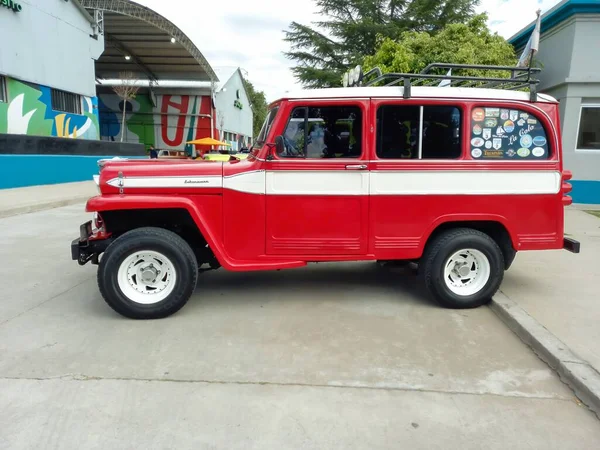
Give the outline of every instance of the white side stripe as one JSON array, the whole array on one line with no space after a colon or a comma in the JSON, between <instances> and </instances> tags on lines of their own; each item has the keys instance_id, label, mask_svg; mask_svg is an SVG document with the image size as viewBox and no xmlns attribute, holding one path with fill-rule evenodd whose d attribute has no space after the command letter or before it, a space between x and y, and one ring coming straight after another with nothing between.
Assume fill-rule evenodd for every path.
<instances>
[{"instance_id":1,"label":"white side stripe","mask_svg":"<svg viewBox=\"0 0 600 450\"><path fill-rule=\"evenodd\" d=\"M171 177L155 176L148 176L146 177L125 177L121 179L117 178L111 179L106 183L114 187L131 188L221 188L223 185L223 178L220 176L175 176Z\"/></svg>"},{"instance_id":2,"label":"white side stripe","mask_svg":"<svg viewBox=\"0 0 600 450\"><path fill-rule=\"evenodd\" d=\"M128 188L224 188L252 194L285 195L418 195L518 195L557 194L561 187L561 173L554 171L483 171L479 170L457 171L384 171L338 171L256 171L237 174L223 178L219 176L159 177L154 176L114 178L107 182L110 186Z\"/></svg>"},{"instance_id":3,"label":"white side stripe","mask_svg":"<svg viewBox=\"0 0 600 450\"><path fill-rule=\"evenodd\" d=\"M266 173L266 193L272 195L368 195L369 191L369 172L365 171L341 171L271 171Z\"/></svg>"},{"instance_id":4,"label":"white side stripe","mask_svg":"<svg viewBox=\"0 0 600 450\"><path fill-rule=\"evenodd\" d=\"M371 172L370 189L370 195L513 195L556 194L560 191L561 177L560 173L551 171L411 171L393 172L389 171Z\"/></svg>"},{"instance_id":5,"label":"white side stripe","mask_svg":"<svg viewBox=\"0 0 600 450\"><path fill-rule=\"evenodd\" d=\"M265 171L259 171L247 172L225 177L223 181L223 188L229 189L241 192L257 194L265 194Z\"/></svg>"}]
</instances>

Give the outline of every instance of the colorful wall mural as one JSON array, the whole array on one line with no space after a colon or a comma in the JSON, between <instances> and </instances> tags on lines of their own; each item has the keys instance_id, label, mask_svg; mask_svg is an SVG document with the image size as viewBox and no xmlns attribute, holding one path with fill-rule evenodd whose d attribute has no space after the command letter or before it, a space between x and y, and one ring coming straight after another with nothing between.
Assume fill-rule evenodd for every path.
<instances>
[{"instance_id":1,"label":"colorful wall mural","mask_svg":"<svg viewBox=\"0 0 600 450\"><path fill-rule=\"evenodd\" d=\"M209 96L179 95L156 95L156 106L153 105L148 94L138 94L135 99L128 101L126 105L126 121L123 141L154 146L158 149L182 149L191 150L190 146L186 146L186 142L196 139L211 136L211 118L212 102ZM120 141L122 133L122 114L124 106L124 101L115 94L99 94L100 135L102 140ZM216 128L213 136L219 136Z\"/></svg>"},{"instance_id":2,"label":"colorful wall mural","mask_svg":"<svg viewBox=\"0 0 600 450\"><path fill-rule=\"evenodd\" d=\"M99 139L99 129L98 106L96 98L82 97L82 115L61 112L52 110L51 90L49 87L28 83L9 78L6 78L7 84L8 102L0 102L0 133L61 137L68 138Z\"/></svg>"}]
</instances>

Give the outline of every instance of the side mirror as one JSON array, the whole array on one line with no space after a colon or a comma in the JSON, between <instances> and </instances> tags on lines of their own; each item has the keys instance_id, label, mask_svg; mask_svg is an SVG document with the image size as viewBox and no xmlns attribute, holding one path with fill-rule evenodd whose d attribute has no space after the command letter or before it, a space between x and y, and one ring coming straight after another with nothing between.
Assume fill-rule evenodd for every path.
<instances>
[{"instance_id":1,"label":"side mirror","mask_svg":"<svg viewBox=\"0 0 600 450\"><path fill-rule=\"evenodd\" d=\"M281 155L285 152L285 148L284 139L282 135L279 135L275 137L275 150L277 155Z\"/></svg>"}]
</instances>

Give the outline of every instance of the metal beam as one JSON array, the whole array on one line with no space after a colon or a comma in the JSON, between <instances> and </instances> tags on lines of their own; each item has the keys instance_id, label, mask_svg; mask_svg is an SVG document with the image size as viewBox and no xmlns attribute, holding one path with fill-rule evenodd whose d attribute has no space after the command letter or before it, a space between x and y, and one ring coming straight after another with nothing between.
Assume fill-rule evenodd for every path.
<instances>
[{"instance_id":1,"label":"metal beam","mask_svg":"<svg viewBox=\"0 0 600 450\"><path fill-rule=\"evenodd\" d=\"M105 42L120 51L124 55L122 56L128 55L131 59L147 76L151 81L157 81L158 77L132 52L127 46L120 41L109 34L105 34Z\"/></svg>"}]
</instances>

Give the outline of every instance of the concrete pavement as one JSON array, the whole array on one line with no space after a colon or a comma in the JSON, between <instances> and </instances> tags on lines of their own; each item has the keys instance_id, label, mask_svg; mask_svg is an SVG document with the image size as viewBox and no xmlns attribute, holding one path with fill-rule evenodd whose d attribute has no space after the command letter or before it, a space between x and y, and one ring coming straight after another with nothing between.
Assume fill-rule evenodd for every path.
<instances>
[{"instance_id":1,"label":"concrete pavement","mask_svg":"<svg viewBox=\"0 0 600 450\"><path fill-rule=\"evenodd\" d=\"M202 274L195 296L179 314L161 321L141 322L123 319L107 307L99 295L93 266L80 267L70 259L69 242L89 215L82 212L83 204L1 219L0 268L6 281L0 308L0 448L404 448L529 448L592 449L600 440L599 420L577 401L570 390L488 308L466 311L451 311L437 307L424 295L412 275L380 270L375 263L319 265L297 270L266 273L230 273L219 271Z\"/></svg>"},{"instance_id":2,"label":"concrete pavement","mask_svg":"<svg viewBox=\"0 0 600 450\"><path fill-rule=\"evenodd\" d=\"M97 194L97 188L94 182L90 181L39 186L0 190L0 218L64 206L84 202L89 198Z\"/></svg>"}]
</instances>

